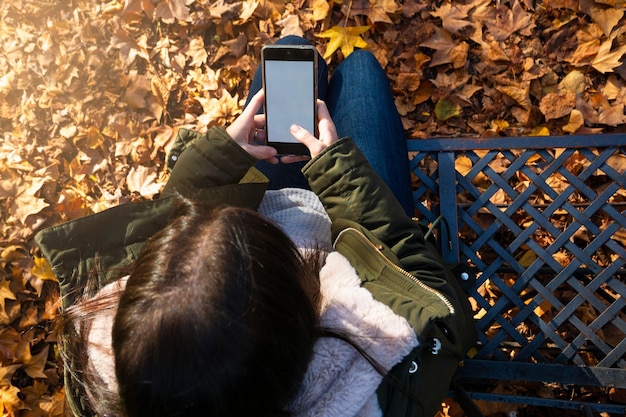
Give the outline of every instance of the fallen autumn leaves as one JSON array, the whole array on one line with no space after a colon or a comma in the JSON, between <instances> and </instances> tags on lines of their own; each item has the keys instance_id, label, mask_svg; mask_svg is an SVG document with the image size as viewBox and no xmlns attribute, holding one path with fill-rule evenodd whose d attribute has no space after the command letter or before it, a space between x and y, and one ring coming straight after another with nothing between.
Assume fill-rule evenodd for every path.
<instances>
[{"instance_id":1,"label":"fallen autumn leaves","mask_svg":"<svg viewBox=\"0 0 626 417\"><path fill-rule=\"evenodd\" d=\"M302 0L290 1L126 0L99 1L7 0L0 5L0 199L1 212L0 351L0 397L4 415L48 416L62 414L63 396L52 330L58 302L56 282L32 246L32 235L40 228L133 200L154 198L166 180L164 157L177 129L182 126L200 130L230 122L239 112L262 46L286 34L299 34L313 41L332 67L356 47L369 47L387 70L409 137L476 135L544 135L623 131L626 67L621 61L626 51L623 8L607 1L580 0L427 2L423 1L365 0L350 1Z\"/></svg>"}]
</instances>

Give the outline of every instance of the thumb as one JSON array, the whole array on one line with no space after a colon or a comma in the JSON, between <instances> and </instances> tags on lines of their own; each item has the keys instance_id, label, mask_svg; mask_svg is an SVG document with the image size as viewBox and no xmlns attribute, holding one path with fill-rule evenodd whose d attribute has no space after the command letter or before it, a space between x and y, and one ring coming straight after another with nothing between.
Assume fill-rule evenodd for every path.
<instances>
[{"instance_id":1,"label":"thumb","mask_svg":"<svg viewBox=\"0 0 626 417\"><path fill-rule=\"evenodd\" d=\"M298 140L306 145L307 144L306 142L312 140L310 139L315 139L315 138L309 131L298 125L294 124L290 126L290 133Z\"/></svg>"},{"instance_id":2,"label":"thumb","mask_svg":"<svg viewBox=\"0 0 626 417\"><path fill-rule=\"evenodd\" d=\"M305 145L309 150L312 158L313 157L317 156L326 146L320 141L311 133L307 130L298 125L293 124L290 128L290 132L297 140Z\"/></svg>"}]
</instances>

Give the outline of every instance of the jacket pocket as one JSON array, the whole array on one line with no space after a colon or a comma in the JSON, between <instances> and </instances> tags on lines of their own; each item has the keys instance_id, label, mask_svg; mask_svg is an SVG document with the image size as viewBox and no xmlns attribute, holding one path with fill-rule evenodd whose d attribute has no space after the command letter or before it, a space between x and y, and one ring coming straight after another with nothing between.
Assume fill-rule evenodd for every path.
<instances>
[{"instance_id":1,"label":"jacket pocket","mask_svg":"<svg viewBox=\"0 0 626 417\"><path fill-rule=\"evenodd\" d=\"M432 325L454 316L455 310L453 305L444 294L430 287L392 262L359 230L352 228L348 228L339 233L334 245L336 250L346 257L357 272L362 281L362 286L368 289L377 300L387 305L397 314L407 319L413 328L421 343L425 340L428 332Z\"/></svg>"}]
</instances>

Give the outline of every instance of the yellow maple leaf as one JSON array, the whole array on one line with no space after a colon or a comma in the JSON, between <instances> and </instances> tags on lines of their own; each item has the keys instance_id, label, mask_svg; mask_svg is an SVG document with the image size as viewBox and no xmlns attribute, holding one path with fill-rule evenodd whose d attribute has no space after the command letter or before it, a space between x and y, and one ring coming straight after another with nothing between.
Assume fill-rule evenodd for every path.
<instances>
[{"instance_id":1,"label":"yellow maple leaf","mask_svg":"<svg viewBox=\"0 0 626 417\"><path fill-rule=\"evenodd\" d=\"M530 136L550 136L550 130L545 126L536 126L528 132L529 137Z\"/></svg>"},{"instance_id":2,"label":"yellow maple leaf","mask_svg":"<svg viewBox=\"0 0 626 417\"><path fill-rule=\"evenodd\" d=\"M44 280L57 281L57 279L47 259L43 257L34 256L34 264L31 271L33 275L40 279Z\"/></svg>"},{"instance_id":3,"label":"yellow maple leaf","mask_svg":"<svg viewBox=\"0 0 626 417\"><path fill-rule=\"evenodd\" d=\"M354 50L354 48L366 48L367 44L361 35L369 30L371 26L343 27L335 26L317 35L319 37L330 39L324 55L324 59L330 57L337 49L341 49L341 51L345 57L349 56Z\"/></svg>"}]
</instances>

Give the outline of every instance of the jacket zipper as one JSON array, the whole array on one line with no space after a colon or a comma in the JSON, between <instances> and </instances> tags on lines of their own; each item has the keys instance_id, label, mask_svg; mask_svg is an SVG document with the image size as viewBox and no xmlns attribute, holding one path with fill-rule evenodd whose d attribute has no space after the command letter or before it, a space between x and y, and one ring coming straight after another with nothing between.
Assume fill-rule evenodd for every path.
<instances>
[{"instance_id":1,"label":"jacket zipper","mask_svg":"<svg viewBox=\"0 0 626 417\"><path fill-rule=\"evenodd\" d=\"M455 309L451 302L441 293L425 284L416 277L392 262L385 256L379 250L363 233L356 229L352 228L348 228L341 231L337 237L336 242L343 233L349 230L356 233L372 248L380 255L387 265L391 267L398 272L404 275L421 288L434 294L445 304L451 314L455 314Z\"/></svg>"}]
</instances>

